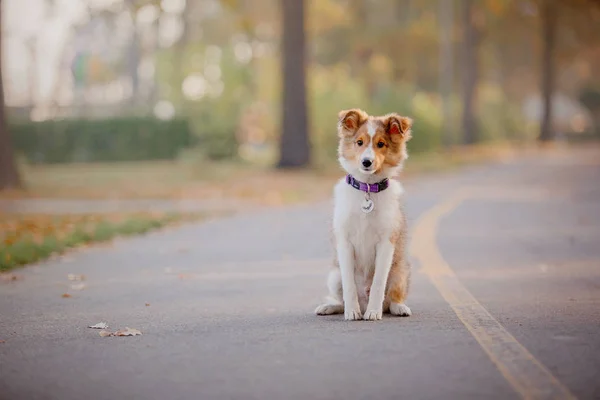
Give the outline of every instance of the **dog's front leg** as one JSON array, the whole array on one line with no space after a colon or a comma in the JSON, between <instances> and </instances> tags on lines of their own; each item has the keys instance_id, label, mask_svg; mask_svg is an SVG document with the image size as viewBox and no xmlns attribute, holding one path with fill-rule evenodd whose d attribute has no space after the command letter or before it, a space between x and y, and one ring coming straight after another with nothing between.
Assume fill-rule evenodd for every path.
<instances>
[{"instance_id":1,"label":"dog's front leg","mask_svg":"<svg viewBox=\"0 0 600 400\"><path fill-rule=\"evenodd\" d=\"M362 318L359 304L356 284L355 279L355 267L354 252L352 246L347 240L342 239L337 241L338 262L340 267L342 282L345 320L358 320Z\"/></svg>"},{"instance_id":2,"label":"dog's front leg","mask_svg":"<svg viewBox=\"0 0 600 400\"><path fill-rule=\"evenodd\" d=\"M386 285L394 254L394 247L390 241L386 240L376 245L376 255L375 270L373 280L370 291L369 299L366 311L364 317L365 320L382 320L383 303L385 296Z\"/></svg>"}]
</instances>

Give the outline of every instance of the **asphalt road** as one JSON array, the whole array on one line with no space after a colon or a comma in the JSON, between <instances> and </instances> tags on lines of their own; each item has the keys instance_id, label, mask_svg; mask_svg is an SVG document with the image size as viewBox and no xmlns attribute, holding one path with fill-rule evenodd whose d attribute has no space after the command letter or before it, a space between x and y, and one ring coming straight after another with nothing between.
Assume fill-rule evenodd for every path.
<instances>
[{"instance_id":1,"label":"asphalt road","mask_svg":"<svg viewBox=\"0 0 600 400\"><path fill-rule=\"evenodd\" d=\"M407 209L413 234L411 248L415 280L407 303L414 313L409 319L386 316L379 322L345 322L342 316L318 317L311 313L323 297L330 254L328 226L330 203L244 214L115 242L114 246L89 249L18 271L24 279L0 285L0 354L0 399L358 399L427 399L600 398L600 153L592 149L523 157L501 164L482 166L416 180L407 185ZM87 325L106 320L113 329L130 327L142 330L142 337L101 337ZM85 274L87 287L79 291L70 290L67 274ZM74 297L61 298L66 291Z\"/></svg>"}]
</instances>

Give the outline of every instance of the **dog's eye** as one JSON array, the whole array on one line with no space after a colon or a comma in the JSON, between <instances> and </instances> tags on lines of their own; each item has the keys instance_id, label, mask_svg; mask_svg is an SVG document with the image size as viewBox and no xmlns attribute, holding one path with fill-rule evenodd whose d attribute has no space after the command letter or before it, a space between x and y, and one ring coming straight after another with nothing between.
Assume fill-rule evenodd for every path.
<instances>
[{"instance_id":1,"label":"dog's eye","mask_svg":"<svg viewBox=\"0 0 600 400\"><path fill-rule=\"evenodd\" d=\"M358 146L362 146L363 144L363 140L360 140L360 139L356 142Z\"/></svg>"},{"instance_id":2,"label":"dog's eye","mask_svg":"<svg viewBox=\"0 0 600 400\"><path fill-rule=\"evenodd\" d=\"M378 142L377 147L379 148L383 148L385 145L385 143L383 142Z\"/></svg>"}]
</instances>

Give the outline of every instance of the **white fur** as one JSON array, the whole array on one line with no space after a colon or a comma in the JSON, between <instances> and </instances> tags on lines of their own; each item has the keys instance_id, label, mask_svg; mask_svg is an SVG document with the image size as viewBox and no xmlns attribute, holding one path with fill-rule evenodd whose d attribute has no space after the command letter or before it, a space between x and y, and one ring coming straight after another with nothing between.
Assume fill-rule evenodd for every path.
<instances>
[{"instance_id":1,"label":"white fur","mask_svg":"<svg viewBox=\"0 0 600 400\"><path fill-rule=\"evenodd\" d=\"M367 132L370 137L373 138L376 133L376 124L372 121L374 120L369 120L367 123Z\"/></svg>"},{"instance_id":2,"label":"white fur","mask_svg":"<svg viewBox=\"0 0 600 400\"><path fill-rule=\"evenodd\" d=\"M403 220L401 213L400 202L404 190L398 181L390 179L388 189L378 193L371 193L370 197L374 204L374 210L366 214L360 209L367 193L358 190L347 184L344 177L334 187L334 214L333 223L339 267L331 272L328 280L329 296L325 304L318 307L315 312L320 315L335 314L344 312L346 320L381 320L386 287L395 249L390 240L392 234L398 230ZM402 163L396 167L385 167L383 172L363 171L359 162L346 160L342 155L339 159L341 166L358 180L367 183L374 183L397 176L402 167ZM389 311L395 315L410 315L410 309L404 304L392 303ZM367 121L367 130L371 139L376 134L376 125L371 121ZM372 145L368 145L359 160L370 156L375 157Z\"/></svg>"},{"instance_id":3,"label":"white fur","mask_svg":"<svg viewBox=\"0 0 600 400\"><path fill-rule=\"evenodd\" d=\"M361 153L360 157L360 161L364 160L368 160L373 162L375 158L375 153L373 149L372 143L365 143L365 150ZM372 140L376 133L376 127L375 123L370 119L367 123L367 132L371 139ZM366 170L362 168L360 170L363 174L367 174L369 175L374 173L374 169L372 170Z\"/></svg>"},{"instance_id":4,"label":"white fur","mask_svg":"<svg viewBox=\"0 0 600 400\"><path fill-rule=\"evenodd\" d=\"M413 315L411 310L406 304L402 303L390 303L390 312L392 315L403 316L409 316Z\"/></svg>"},{"instance_id":5,"label":"white fur","mask_svg":"<svg viewBox=\"0 0 600 400\"><path fill-rule=\"evenodd\" d=\"M368 214L361 212L361 204L364 200L366 194L348 185L343 178L334 188L334 217L333 222L342 281L344 307L346 320L360 319L361 311L366 310L365 319L381 319L384 296L394 249L390 241L391 234L398 228L400 208L399 203L403 190L399 182L391 180L388 188L380 193L372 193L371 198L374 203L374 210ZM376 182L383 178L360 174L355 178L370 183ZM364 293L371 286L368 304L364 304L367 296L358 296ZM372 283L367 280L374 274Z\"/></svg>"},{"instance_id":6,"label":"white fur","mask_svg":"<svg viewBox=\"0 0 600 400\"><path fill-rule=\"evenodd\" d=\"M366 149L362 152L360 159L361 161L365 159L370 159L368 160L373 161L375 157L375 153L372 146L368 145Z\"/></svg>"}]
</instances>

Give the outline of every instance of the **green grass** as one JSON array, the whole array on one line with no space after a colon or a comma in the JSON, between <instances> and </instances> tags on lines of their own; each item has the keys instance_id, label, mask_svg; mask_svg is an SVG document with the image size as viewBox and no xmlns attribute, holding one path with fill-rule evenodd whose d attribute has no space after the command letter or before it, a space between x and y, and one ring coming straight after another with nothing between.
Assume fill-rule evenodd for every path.
<instances>
[{"instance_id":1,"label":"green grass","mask_svg":"<svg viewBox=\"0 0 600 400\"><path fill-rule=\"evenodd\" d=\"M39 261L47 258L54 254L61 254L69 249L95 243L108 241L119 236L128 236L142 234L171 224L198 219L200 216L196 214L180 214L172 213L159 215L145 214L138 214L127 216L112 217L108 216L9 216L3 215L2 224L3 231L0 235L0 272L5 272L14 268Z\"/></svg>"}]
</instances>

